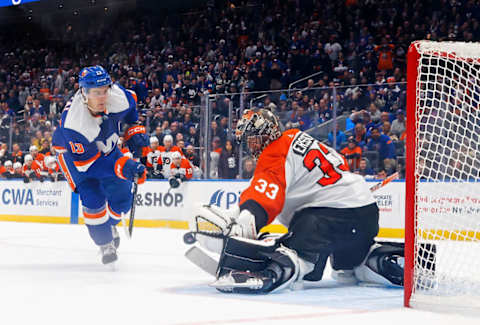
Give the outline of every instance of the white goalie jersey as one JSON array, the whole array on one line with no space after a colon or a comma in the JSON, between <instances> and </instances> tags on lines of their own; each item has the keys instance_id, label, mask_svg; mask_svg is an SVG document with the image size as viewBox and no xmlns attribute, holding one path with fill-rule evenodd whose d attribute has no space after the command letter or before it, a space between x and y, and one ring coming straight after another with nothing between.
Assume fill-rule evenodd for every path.
<instances>
[{"instance_id":1,"label":"white goalie jersey","mask_svg":"<svg viewBox=\"0 0 480 325\"><path fill-rule=\"evenodd\" d=\"M288 226L295 212L305 208L313 207L350 208L366 206L375 202L367 184L362 176L351 173L343 157L331 148L319 142L309 135L297 129L292 129L284 132L281 137L268 145L260 155L254 174L247 189L242 192L240 199L240 206L247 201L252 200L259 204L267 214L269 223L276 219L283 224Z\"/></svg>"}]
</instances>

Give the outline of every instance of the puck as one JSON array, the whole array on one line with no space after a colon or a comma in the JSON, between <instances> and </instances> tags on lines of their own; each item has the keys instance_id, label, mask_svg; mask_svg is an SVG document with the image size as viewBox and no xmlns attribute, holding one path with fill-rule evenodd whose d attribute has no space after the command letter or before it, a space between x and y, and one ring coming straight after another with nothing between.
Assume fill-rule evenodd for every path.
<instances>
[{"instance_id":1,"label":"puck","mask_svg":"<svg viewBox=\"0 0 480 325\"><path fill-rule=\"evenodd\" d=\"M192 244L196 242L195 236L193 232L186 232L188 233L184 234L183 239L186 244Z\"/></svg>"}]
</instances>

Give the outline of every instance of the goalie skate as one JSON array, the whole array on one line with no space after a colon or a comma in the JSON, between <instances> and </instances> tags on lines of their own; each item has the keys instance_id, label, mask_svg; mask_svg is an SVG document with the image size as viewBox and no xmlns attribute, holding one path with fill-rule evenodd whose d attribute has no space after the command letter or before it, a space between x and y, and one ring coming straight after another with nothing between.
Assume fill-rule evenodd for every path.
<instances>
[{"instance_id":1,"label":"goalie skate","mask_svg":"<svg viewBox=\"0 0 480 325\"><path fill-rule=\"evenodd\" d=\"M243 293L247 294L258 293L265 293L269 291L272 286L274 282L273 278L262 274L262 272L236 271L231 271L226 274L220 277L214 282L210 286L214 287L221 292L228 293Z\"/></svg>"}]
</instances>

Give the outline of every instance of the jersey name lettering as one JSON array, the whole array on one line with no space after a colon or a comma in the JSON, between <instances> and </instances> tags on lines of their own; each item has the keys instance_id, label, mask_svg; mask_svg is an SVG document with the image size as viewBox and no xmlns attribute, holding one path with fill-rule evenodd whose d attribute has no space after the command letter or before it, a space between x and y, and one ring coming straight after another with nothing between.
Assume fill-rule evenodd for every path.
<instances>
[{"instance_id":1,"label":"jersey name lettering","mask_svg":"<svg viewBox=\"0 0 480 325\"><path fill-rule=\"evenodd\" d=\"M292 148L293 152L301 156L305 155L305 154L308 150L314 141L314 138L307 134L302 132L295 140L292 145Z\"/></svg>"}]
</instances>

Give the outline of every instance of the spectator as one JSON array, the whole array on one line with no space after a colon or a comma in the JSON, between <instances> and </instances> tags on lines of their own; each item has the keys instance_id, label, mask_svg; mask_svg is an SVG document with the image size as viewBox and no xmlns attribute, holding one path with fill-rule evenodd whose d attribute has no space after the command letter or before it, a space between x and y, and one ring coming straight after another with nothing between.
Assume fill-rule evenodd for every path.
<instances>
[{"instance_id":1,"label":"spectator","mask_svg":"<svg viewBox=\"0 0 480 325\"><path fill-rule=\"evenodd\" d=\"M358 169L360 164L360 161L362 157L362 151L361 147L357 146L354 136L349 136L348 141L347 147L343 148L340 152L345 158L347 161L350 171L354 171Z\"/></svg>"},{"instance_id":2,"label":"spectator","mask_svg":"<svg viewBox=\"0 0 480 325\"><path fill-rule=\"evenodd\" d=\"M378 125L379 126L383 125L384 122L391 122L390 115L390 113L386 112L381 112L380 121Z\"/></svg>"},{"instance_id":3,"label":"spectator","mask_svg":"<svg viewBox=\"0 0 480 325\"><path fill-rule=\"evenodd\" d=\"M219 163L220 155L222 151L220 138L218 136L213 138L211 146L210 159L211 159L210 166L210 178L216 179L219 175Z\"/></svg>"},{"instance_id":4,"label":"spectator","mask_svg":"<svg viewBox=\"0 0 480 325\"><path fill-rule=\"evenodd\" d=\"M385 169L382 169L376 174L375 179L380 180L381 180L385 179L388 175Z\"/></svg>"},{"instance_id":5,"label":"spectator","mask_svg":"<svg viewBox=\"0 0 480 325\"><path fill-rule=\"evenodd\" d=\"M194 145L187 145L185 152L185 157L191 162L192 166L200 167L200 158L195 154L195 150L193 146Z\"/></svg>"},{"instance_id":6,"label":"spectator","mask_svg":"<svg viewBox=\"0 0 480 325\"><path fill-rule=\"evenodd\" d=\"M219 140L222 145L225 141L226 137L226 132L218 126L217 122L216 121L212 121L211 124L211 132L212 138L217 137Z\"/></svg>"},{"instance_id":7,"label":"spectator","mask_svg":"<svg viewBox=\"0 0 480 325\"><path fill-rule=\"evenodd\" d=\"M338 55L342 49L342 46L338 43L337 39L336 41L337 36L336 34L332 34L328 43L325 44L325 51L328 55L329 57L332 62L337 60L338 56Z\"/></svg>"},{"instance_id":8,"label":"spectator","mask_svg":"<svg viewBox=\"0 0 480 325\"><path fill-rule=\"evenodd\" d=\"M363 158L363 159L360 160L359 166L357 170L355 170L355 174L356 173L363 176L367 179L375 178L374 177L375 173L374 170L369 167L368 168L367 160Z\"/></svg>"},{"instance_id":9,"label":"spectator","mask_svg":"<svg viewBox=\"0 0 480 325\"><path fill-rule=\"evenodd\" d=\"M199 147L200 145L199 140L199 136L197 132L197 129L193 126L192 125L189 129L188 135L185 138L186 143L195 147Z\"/></svg>"},{"instance_id":10,"label":"spectator","mask_svg":"<svg viewBox=\"0 0 480 325\"><path fill-rule=\"evenodd\" d=\"M393 54L394 46L393 44L389 44L386 37L385 36L382 40L382 44L377 46L376 45L374 49L378 54L378 65L377 67L379 71L385 71L385 70L389 71L393 69Z\"/></svg>"},{"instance_id":11,"label":"spectator","mask_svg":"<svg viewBox=\"0 0 480 325\"><path fill-rule=\"evenodd\" d=\"M163 97L159 88L155 88L153 97L151 99L149 106L151 109L155 109L157 106L158 104L158 108L160 108L163 101L164 101L164 97Z\"/></svg>"},{"instance_id":12,"label":"spectator","mask_svg":"<svg viewBox=\"0 0 480 325\"><path fill-rule=\"evenodd\" d=\"M357 123L354 128L354 140L356 141L357 145L361 147L362 148L366 145L367 139L366 134L366 130L364 124L360 123Z\"/></svg>"},{"instance_id":13,"label":"spectator","mask_svg":"<svg viewBox=\"0 0 480 325\"><path fill-rule=\"evenodd\" d=\"M342 131L341 131L340 127L337 122L336 133L336 145L335 149L338 151L340 151L342 147L342 145L344 145L347 139L345 133ZM333 130L328 133L328 141L331 146L333 146Z\"/></svg>"},{"instance_id":14,"label":"spectator","mask_svg":"<svg viewBox=\"0 0 480 325\"><path fill-rule=\"evenodd\" d=\"M20 147L18 143L13 143L12 147L12 151L10 155L9 156L9 161L10 159L13 163L18 162L23 163L23 153L20 149Z\"/></svg>"},{"instance_id":15,"label":"spectator","mask_svg":"<svg viewBox=\"0 0 480 325\"><path fill-rule=\"evenodd\" d=\"M381 133L388 136L394 141L398 140L398 138L394 135L392 134L391 130L391 126L390 122L386 121L384 123L383 121L382 128L381 126L382 131Z\"/></svg>"},{"instance_id":16,"label":"spectator","mask_svg":"<svg viewBox=\"0 0 480 325\"><path fill-rule=\"evenodd\" d=\"M44 140L43 135L41 130L37 130L35 133L35 137L31 139L31 144L35 146L38 149L36 150L40 150L41 147L42 149L42 143Z\"/></svg>"},{"instance_id":17,"label":"spectator","mask_svg":"<svg viewBox=\"0 0 480 325\"><path fill-rule=\"evenodd\" d=\"M39 152L40 153L45 155L46 154L50 152L50 144L49 140L44 138L44 139L41 140L41 146Z\"/></svg>"},{"instance_id":18,"label":"spectator","mask_svg":"<svg viewBox=\"0 0 480 325\"><path fill-rule=\"evenodd\" d=\"M34 99L33 102L33 106L30 110L30 116L32 116L36 114L44 116L43 115L45 114L45 110L43 106L41 106L40 101L39 99Z\"/></svg>"},{"instance_id":19,"label":"spectator","mask_svg":"<svg viewBox=\"0 0 480 325\"><path fill-rule=\"evenodd\" d=\"M371 136L367 143L367 148L371 151L375 151L379 153L379 158L382 163L384 168L390 168L396 166L394 161L395 157L395 147L390 137L380 133L379 127L374 127L371 132Z\"/></svg>"},{"instance_id":20,"label":"spectator","mask_svg":"<svg viewBox=\"0 0 480 325\"><path fill-rule=\"evenodd\" d=\"M222 149L219 160L219 169L218 167L219 178L224 179L236 179L238 175L239 170L238 165L238 155L233 142L230 140L226 140L224 147Z\"/></svg>"},{"instance_id":21,"label":"spectator","mask_svg":"<svg viewBox=\"0 0 480 325\"><path fill-rule=\"evenodd\" d=\"M145 100L148 94L148 92L149 86L147 81L145 80L142 72L138 72L137 77L133 82L133 87L132 87L136 93L139 102L145 103Z\"/></svg>"},{"instance_id":22,"label":"spectator","mask_svg":"<svg viewBox=\"0 0 480 325\"><path fill-rule=\"evenodd\" d=\"M288 129L293 128L297 128L303 131L304 131L310 128L312 123L309 115L305 113L305 111L303 107L302 106L298 106L296 110L292 114L289 120L286 125L287 130Z\"/></svg>"},{"instance_id":23,"label":"spectator","mask_svg":"<svg viewBox=\"0 0 480 325\"><path fill-rule=\"evenodd\" d=\"M251 179L253 176L255 169L255 163L253 159L248 158L244 160L242 174L242 178L245 179Z\"/></svg>"},{"instance_id":24,"label":"spectator","mask_svg":"<svg viewBox=\"0 0 480 325\"><path fill-rule=\"evenodd\" d=\"M395 135L398 138L400 138L405 130L406 130L405 118L404 111L400 109L396 111L396 119L392 121L391 129L391 133Z\"/></svg>"},{"instance_id":25,"label":"spectator","mask_svg":"<svg viewBox=\"0 0 480 325\"><path fill-rule=\"evenodd\" d=\"M381 113L376 104L375 103L371 103L369 107L369 113L370 117L374 124L379 122L381 117Z\"/></svg>"}]
</instances>

